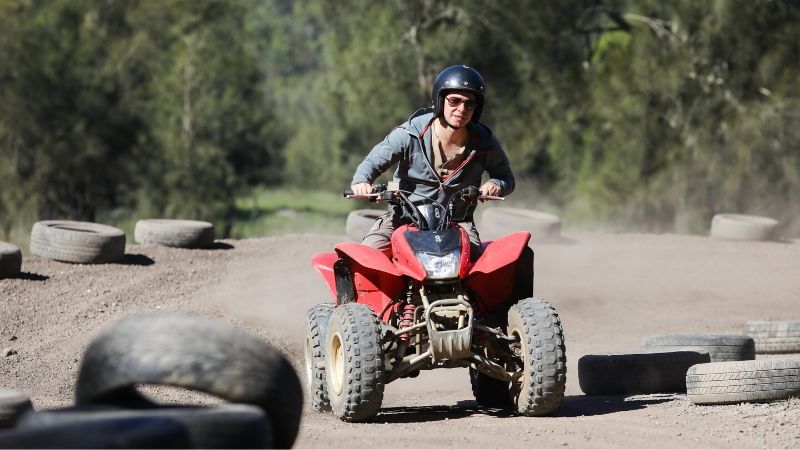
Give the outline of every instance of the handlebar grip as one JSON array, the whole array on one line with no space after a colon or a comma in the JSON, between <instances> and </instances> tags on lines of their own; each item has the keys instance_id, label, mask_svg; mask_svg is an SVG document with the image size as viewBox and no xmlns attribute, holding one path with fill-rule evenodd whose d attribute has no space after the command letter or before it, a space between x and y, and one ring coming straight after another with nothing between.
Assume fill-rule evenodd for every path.
<instances>
[{"instance_id":1,"label":"handlebar grip","mask_svg":"<svg viewBox=\"0 0 800 450\"><path fill-rule=\"evenodd\" d=\"M364 195L364 197L372 197L384 192L387 190L387 186L384 184L376 184L372 186L372 190L371 194ZM347 189L343 191L343 197L349 198L357 195L351 189Z\"/></svg>"}]
</instances>

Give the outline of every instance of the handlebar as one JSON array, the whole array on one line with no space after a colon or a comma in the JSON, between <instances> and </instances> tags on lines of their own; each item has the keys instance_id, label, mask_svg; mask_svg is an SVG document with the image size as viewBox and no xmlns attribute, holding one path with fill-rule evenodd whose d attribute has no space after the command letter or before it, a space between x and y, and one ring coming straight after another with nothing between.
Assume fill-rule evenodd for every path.
<instances>
[{"instance_id":1,"label":"handlebar","mask_svg":"<svg viewBox=\"0 0 800 450\"><path fill-rule=\"evenodd\" d=\"M366 199L371 201L390 200L395 196L395 191L388 191L386 185L380 184L373 185L373 192L369 194L364 194L356 195L351 189L343 190L343 197L350 199ZM470 187L463 190L458 194L462 199L467 200L494 201L506 201L505 197L499 196L481 195L476 187Z\"/></svg>"},{"instance_id":2,"label":"handlebar","mask_svg":"<svg viewBox=\"0 0 800 450\"><path fill-rule=\"evenodd\" d=\"M350 189L344 190L342 195L346 198L351 199L355 198L372 199L378 199L382 193L386 192L387 188L385 184L377 184L372 186L372 193L369 194L357 195Z\"/></svg>"},{"instance_id":3,"label":"handlebar","mask_svg":"<svg viewBox=\"0 0 800 450\"><path fill-rule=\"evenodd\" d=\"M478 197L478 200L489 200L500 201L504 201L506 200L505 197L497 196L482 195Z\"/></svg>"},{"instance_id":4,"label":"handlebar","mask_svg":"<svg viewBox=\"0 0 800 450\"><path fill-rule=\"evenodd\" d=\"M443 203L434 198L423 195L419 195L425 199L424 205L413 202L409 198L413 193L399 188L398 183L392 183L388 186L383 184L373 185L371 194L356 194L351 190L343 190L343 196L350 199L363 199L378 203L384 201L392 205L399 207L402 218L407 219L421 230L442 230L452 222L464 221L466 217L471 216L478 201L504 201L505 197L482 195L477 187L471 186L453 194ZM458 216L454 217L456 213L454 209L455 203L459 199L467 203L467 207L457 210Z\"/></svg>"}]
</instances>

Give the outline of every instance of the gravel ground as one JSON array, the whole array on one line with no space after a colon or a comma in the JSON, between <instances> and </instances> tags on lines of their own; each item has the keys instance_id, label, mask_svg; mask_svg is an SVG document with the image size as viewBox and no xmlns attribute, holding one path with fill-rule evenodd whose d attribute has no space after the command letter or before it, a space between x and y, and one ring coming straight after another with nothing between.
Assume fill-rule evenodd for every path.
<instances>
[{"instance_id":1,"label":"gravel ground","mask_svg":"<svg viewBox=\"0 0 800 450\"><path fill-rule=\"evenodd\" d=\"M465 369L434 371L387 385L382 412L373 423L347 425L329 415L306 412L296 446L314 448L392 447L397 448L574 447L589 448L673 447L678 448L800 448L800 401L793 399L771 403L696 407L682 394L586 397L578 388L577 361L583 354L635 350L646 336L658 334L739 334L744 321L800 319L800 241L731 243L698 236L572 233L559 244L533 245L536 255L536 295L551 300L562 318L567 346L568 378L565 402L553 417L531 418L508 416L476 408ZM343 235L292 235L267 238L217 242L211 250L188 250L149 246L128 246L123 262L103 265L73 265L32 257L24 258L21 278L0 281L0 386L29 394L37 410L73 404L75 381L83 351L95 334L126 315L147 311L186 311L227 320L275 344L301 370L304 313L308 307L327 298L328 291L309 263L312 253L329 250ZM185 403L210 401L200 394L173 389L147 388L161 400Z\"/></svg>"}]
</instances>

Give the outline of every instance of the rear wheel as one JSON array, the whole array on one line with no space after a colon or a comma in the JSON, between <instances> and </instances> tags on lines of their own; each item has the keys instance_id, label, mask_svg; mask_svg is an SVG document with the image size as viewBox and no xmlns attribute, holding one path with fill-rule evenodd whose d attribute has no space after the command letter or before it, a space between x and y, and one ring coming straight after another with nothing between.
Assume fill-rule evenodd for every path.
<instances>
[{"instance_id":1,"label":"rear wheel","mask_svg":"<svg viewBox=\"0 0 800 450\"><path fill-rule=\"evenodd\" d=\"M517 339L511 348L520 359L520 376L511 383L511 395L519 413L528 416L540 416L549 414L560 406L564 393L566 381L566 354L562 328L557 312L550 303L543 299L527 298L514 305L508 312L508 335Z\"/></svg>"},{"instance_id":2,"label":"rear wheel","mask_svg":"<svg viewBox=\"0 0 800 450\"><path fill-rule=\"evenodd\" d=\"M381 345L381 329L380 322L373 312L366 305L355 303L347 303L336 307L331 318L326 339L326 368L327 390L332 411L341 420L352 422L367 420L377 415L381 405L384 391L383 352Z\"/></svg>"},{"instance_id":3,"label":"rear wheel","mask_svg":"<svg viewBox=\"0 0 800 450\"><path fill-rule=\"evenodd\" d=\"M324 346L327 333L328 324L335 305L328 303L314 305L307 313L305 355L306 380L309 400L313 409L317 411L330 411L330 403L327 392L325 370L325 353Z\"/></svg>"},{"instance_id":4,"label":"rear wheel","mask_svg":"<svg viewBox=\"0 0 800 450\"><path fill-rule=\"evenodd\" d=\"M509 384L508 382L493 378L471 367L469 371L471 385L473 394L477 402L482 406L488 408L501 408L505 409L513 407L513 403L509 393Z\"/></svg>"}]
</instances>

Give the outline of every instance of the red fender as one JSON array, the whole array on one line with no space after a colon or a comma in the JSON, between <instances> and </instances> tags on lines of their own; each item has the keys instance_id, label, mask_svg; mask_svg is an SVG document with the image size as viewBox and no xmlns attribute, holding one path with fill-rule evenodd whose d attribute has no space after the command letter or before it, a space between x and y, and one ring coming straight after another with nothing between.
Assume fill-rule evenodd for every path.
<instances>
[{"instance_id":1,"label":"red fender","mask_svg":"<svg viewBox=\"0 0 800 450\"><path fill-rule=\"evenodd\" d=\"M331 295L335 302L337 297L335 282L333 267L334 263L339 259L337 253L328 252L324 253L318 253L313 255L311 261L312 267L318 271L322 276L331 294Z\"/></svg>"},{"instance_id":2,"label":"red fender","mask_svg":"<svg viewBox=\"0 0 800 450\"><path fill-rule=\"evenodd\" d=\"M522 251L527 245L531 237L531 233L522 231L507 235L497 240L490 242L477 262L472 266L466 278L472 277L479 273L490 273L506 265L516 262Z\"/></svg>"},{"instance_id":3,"label":"red fender","mask_svg":"<svg viewBox=\"0 0 800 450\"><path fill-rule=\"evenodd\" d=\"M397 276L401 276L401 274L391 262L384 253L372 247L357 243L340 243L335 246L336 251L340 256L346 256L356 261L361 265L367 268Z\"/></svg>"},{"instance_id":4,"label":"red fender","mask_svg":"<svg viewBox=\"0 0 800 450\"><path fill-rule=\"evenodd\" d=\"M356 294L356 302L368 305L382 320L386 321L392 312L388 307L396 298L405 286L403 276L389 259L385 253L371 247L356 243L341 243L336 245L335 249L339 257L352 260L353 282Z\"/></svg>"},{"instance_id":5,"label":"red fender","mask_svg":"<svg viewBox=\"0 0 800 450\"><path fill-rule=\"evenodd\" d=\"M516 263L519 259L522 252L527 246L531 236L530 232L516 232L489 243L479 259L471 268L465 280L466 287L475 293L478 301L484 310L491 310L496 306L505 302L511 298L514 291L514 286Z\"/></svg>"}]
</instances>

